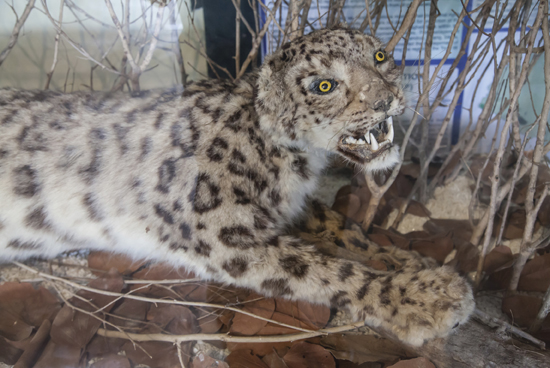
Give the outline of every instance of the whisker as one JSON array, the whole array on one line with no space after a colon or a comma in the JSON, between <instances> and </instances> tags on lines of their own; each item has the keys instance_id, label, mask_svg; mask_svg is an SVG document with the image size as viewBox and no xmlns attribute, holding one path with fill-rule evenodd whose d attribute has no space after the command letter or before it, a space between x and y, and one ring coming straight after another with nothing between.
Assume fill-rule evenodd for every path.
<instances>
[{"instance_id":1,"label":"whisker","mask_svg":"<svg viewBox=\"0 0 550 368\"><path fill-rule=\"evenodd\" d=\"M348 119L343 125L341 129L340 129L331 137L327 143L327 145L325 149L326 150L328 151L328 147L334 137L339 134L342 130L344 130L346 126L349 122L350 120Z\"/></svg>"},{"instance_id":2,"label":"whisker","mask_svg":"<svg viewBox=\"0 0 550 368\"><path fill-rule=\"evenodd\" d=\"M424 119L426 119L423 115L411 107L408 106L404 106L407 108L414 112L414 113L418 115Z\"/></svg>"}]
</instances>

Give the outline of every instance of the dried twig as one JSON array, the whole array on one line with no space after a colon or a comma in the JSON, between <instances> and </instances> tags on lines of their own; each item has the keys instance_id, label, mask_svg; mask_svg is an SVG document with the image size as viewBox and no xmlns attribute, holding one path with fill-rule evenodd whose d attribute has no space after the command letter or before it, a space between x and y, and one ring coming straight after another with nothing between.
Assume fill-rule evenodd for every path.
<instances>
[{"instance_id":1,"label":"dried twig","mask_svg":"<svg viewBox=\"0 0 550 368\"><path fill-rule=\"evenodd\" d=\"M131 52L130 47L130 40L128 34L128 32L123 30L122 25L119 20L113 8L112 4L110 0L105 0L105 3L110 14L112 20L117 30L126 57L132 69L138 71L138 66ZM128 9L127 5L124 9ZM128 26L128 23L125 24Z\"/></svg>"},{"instance_id":2,"label":"dried twig","mask_svg":"<svg viewBox=\"0 0 550 368\"><path fill-rule=\"evenodd\" d=\"M147 52L143 58L141 63L139 66L140 72L144 72L152 59L153 53L155 51L161 29L162 22L164 11L166 7L160 4L157 11L155 23L152 35L151 36L151 40L149 44L149 48Z\"/></svg>"},{"instance_id":3,"label":"dried twig","mask_svg":"<svg viewBox=\"0 0 550 368\"><path fill-rule=\"evenodd\" d=\"M500 244L502 239L503 234L505 229L506 221L510 205L512 202L512 196L514 192L515 183L517 182L517 178L519 173L519 169L521 165L517 164L519 165L515 165L514 174L513 172L512 181L513 183L507 199L506 204L502 218L501 225L498 236L496 240L495 244ZM535 126L534 123L528 130L525 135L519 154L517 161L518 163L522 161L525 150L525 147L529 139L528 138L529 134ZM497 127L497 131L499 130Z\"/></svg>"},{"instance_id":4,"label":"dried twig","mask_svg":"<svg viewBox=\"0 0 550 368\"><path fill-rule=\"evenodd\" d=\"M44 12L56 29L65 39L68 43L87 59L91 60L93 62L98 65L103 69L107 70L119 76L121 73L111 67L107 66L90 55L84 48L74 41L61 29L61 25L53 18L48 9L46 1L42 0L42 4L44 8Z\"/></svg>"},{"instance_id":5,"label":"dried twig","mask_svg":"<svg viewBox=\"0 0 550 368\"><path fill-rule=\"evenodd\" d=\"M433 38L435 31L435 25L439 12L437 8L437 1L431 1L430 8L428 26L426 33L426 38L424 52L424 58L422 76L422 80L423 84L422 89L423 93L428 93L431 86L429 85L430 77L430 67L432 56L432 50ZM432 111L436 106L431 107L429 99L425 98L423 101L423 113L429 112L428 117L421 120L421 139L420 143L421 147L425 147L428 145L429 133L429 123ZM422 170L416 182L428 184L428 170ZM427 200L426 185L421 185L420 188L419 198L421 202L425 202ZM424 166L427 160L426 151L422 148L418 150L420 161L420 165Z\"/></svg>"},{"instance_id":6,"label":"dried twig","mask_svg":"<svg viewBox=\"0 0 550 368\"><path fill-rule=\"evenodd\" d=\"M181 82L184 87L186 87L188 83L187 81L188 77L185 67L182 50L179 43L179 39L178 30L176 26L177 14L176 2L172 0L169 4L170 10L170 14L169 18L172 31L171 34L171 44L172 50L176 58L180 73Z\"/></svg>"},{"instance_id":7,"label":"dried twig","mask_svg":"<svg viewBox=\"0 0 550 368\"><path fill-rule=\"evenodd\" d=\"M499 328L516 336L526 340L532 343L541 349L545 349L545 343L529 334L514 326L504 321L491 316L483 312L478 309L474 309L473 318L486 325L495 328L495 327Z\"/></svg>"},{"instance_id":8,"label":"dried twig","mask_svg":"<svg viewBox=\"0 0 550 368\"><path fill-rule=\"evenodd\" d=\"M538 128L535 149L534 149L527 193L525 201L526 217L526 223L520 248L520 253L514 265L512 277L510 283L509 290L516 291L521 272L527 260L532 254L535 249L532 243L532 237L535 221L541 206L548 192L548 186L546 185L541 195L535 204L535 192L539 166L543 156L546 128L546 124L550 110L550 39L548 21L548 1L540 1L538 9L538 13L532 29L529 33L528 43L528 51L525 57L524 66L529 63L530 53L533 47L535 36L542 22L542 24L545 53L544 62L545 96L542 110L538 120ZM524 74L523 67L516 93L519 95L522 85L522 77Z\"/></svg>"},{"instance_id":9,"label":"dried twig","mask_svg":"<svg viewBox=\"0 0 550 368\"><path fill-rule=\"evenodd\" d=\"M542 305L537 315L537 316L530 329L530 332L535 333L539 331L542 326L542 324L550 312L550 287L549 287L546 292L544 297Z\"/></svg>"},{"instance_id":10,"label":"dried twig","mask_svg":"<svg viewBox=\"0 0 550 368\"><path fill-rule=\"evenodd\" d=\"M436 185L439 184L442 174L446 171L454 156L461 150L463 158L467 160L470 156L479 140L489 125L493 121L489 118L493 112L494 103L499 94L497 92L500 79L508 64L509 57L506 55L508 46L506 42L503 56L494 75L494 78L487 97L486 102L478 118L473 132L469 131L469 126L465 131L460 138L458 143L451 149L448 156L435 176L429 186L429 192L433 192ZM455 179L459 171L458 166L448 177L444 184L448 183ZM508 101L504 101L501 111L508 106ZM496 60L496 54L497 50L494 50L493 58Z\"/></svg>"},{"instance_id":11,"label":"dried twig","mask_svg":"<svg viewBox=\"0 0 550 368\"><path fill-rule=\"evenodd\" d=\"M53 59L51 68L47 75L47 79L46 84L44 88L46 90L48 90L57 62L58 55L59 41L61 34L60 30L59 29L56 33L54 47L54 57ZM65 4L65 0L61 0L60 4L59 17L59 24L61 25L63 21L63 12Z\"/></svg>"},{"instance_id":12,"label":"dried twig","mask_svg":"<svg viewBox=\"0 0 550 368\"><path fill-rule=\"evenodd\" d=\"M187 1L183 4L185 4L190 22L200 46L200 48L196 48L196 46L185 40L181 41L186 44L195 50L203 57L204 57L211 69L218 79L221 79L216 69L219 69L225 73L230 80L234 80L233 76L226 68L222 67L209 58L206 52L206 47L202 41L200 33L196 27L194 19L194 16L190 15L193 14L189 8ZM190 63L188 63L192 68L196 70Z\"/></svg>"},{"instance_id":13,"label":"dried twig","mask_svg":"<svg viewBox=\"0 0 550 368\"><path fill-rule=\"evenodd\" d=\"M312 1L313 0L303 0L303 6L302 4L303 9L302 11L301 22L297 36L297 37L302 36L304 35L306 24L307 26L308 20L308 16Z\"/></svg>"},{"instance_id":14,"label":"dried twig","mask_svg":"<svg viewBox=\"0 0 550 368\"><path fill-rule=\"evenodd\" d=\"M151 285L162 284L175 284L194 283L204 281L198 278L194 278L192 279L179 279L157 280L143 280L137 279L125 280L124 283L127 284L145 284L149 286Z\"/></svg>"},{"instance_id":15,"label":"dried twig","mask_svg":"<svg viewBox=\"0 0 550 368\"><path fill-rule=\"evenodd\" d=\"M289 12L288 13L290 22L287 22L285 25L288 31L289 32L285 32L288 36L289 40L291 41L299 36L298 32L299 28L299 18L300 8L301 2L295 0L290 2Z\"/></svg>"},{"instance_id":16,"label":"dried twig","mask_svg":"<svg viewBox=\"0 0 550 368\"><path fill-rule=\"evenodd\" d=\"M364 326L364 322L355 322L357 323L342 326L301 333L278 335L254 336L232 336L224 333L216 334L196 334L178 335L156 334L142 334L130 333L101 329L97 331L98 335L106 337L130 339L140 342L147 341L154 341L169 342L179 344L183 342L200 340L211 341L219 341L243 343L270 343L294 341L320 336L352 330Z\"/></svg>"},{"instance_id":17,"label":"dried twig","mask_svg":"<svg viewBox=\"0 0 550 368\"><path fill-rule=\"evenodd\" d=\"M158 42L158 38L161 30L162 21L166 4L159 2L157 2L158 7L153 31L147 52L143 56L140 63L132 54L130 47L131 42L129 28L129 2L127 1L124 8L124 24L121 24L112 6L111 0L104 0L112 20L117 30L124 52L125 59L130 64L130 71L128 77L134 91L140 91L139 78L143 72L144 73L152 58ZM144 17L145 13L141 15Z\"/></svg>"},{"instance_id":18,"label":"dried twig","mask_svg":"<svg viewBox=\"0 0 550 368\"><path fill-rule=\"evenodd\" d=\"M240 30L241 18L244 19L241 15L240 6L241 0L232 0L233 3L236 10L235 25L235 55L234 59L235 63L235 75L238 75L240 70L240 46L241 48L240 41Z\"/></svg>"},{"instance_id":19,"label":"dried twig","mask_svg":"<svg viewBox=\"0 0 550 368\"><path fill-rule=\"evenodd\" d=\"M181 368L185 368L185 366L183 360L182 352L181 343L176 343L177 352L178 358Z\"/></svg>"},{"instance_id":20,"label":"dried twig","mask_svg":"<svg viewBox=\"0 0 550 368\"><path fill-rule=\"evenodd\" d=\"M490 211L485 211L477 225L473 230L472 235L469 242L475 245L479 244L479 242L487 226L489 219ZM515 184L516 180L510 178L507 182L500 187L496 196L496 200L499 204L503 200ZM523 162L519 163L520 167L519 173L517 176L517 180L520 180L527 172L531 167L530 161L524 158Z\"/></svg>"},{"instance_id":21,"label":"dried twig","mask_svg":"<svg viewBox=\"0 0 550 368\"><path fill-rule=\"evenodd\" d=\"M238 79L242 77L246 71L247 68L251 61L256 58L259 47L264 36L266 32L267 32L276 12L279 8L283 0L277 0L273 7L271 12L264 25L256 37L253 41L252 48L249 53L242 65L239 74L237 74L236 79Z\"/></svg>"},{"instance_id":22,"label":"dried twig","mask_svg":"<svg viewBox=\"0 0 550 368\"><path fill-rule=\"evenodd\" d=\"M469 69L467 64L459 76L458 85L455 90L452 101L444 118L435 141L434 146L421 167L419 177L423 177L425 172L429 169L429 164L435 155L440 145L459 99L461 91L466 87L464 82ZM436 67L429 83L425 84L427 89L423 90L418 100L415 111L419 109L429 97L429 93L439 75L441 69L450 55L452 50L452 46L454 39L457 35L461 21L466 17L467 13L463 10L459 16L458 20L453 29L447 49L442 59ZM441 81L438 93L428 112L424 112L423 119L429 119L435 108L439 106L445 96L446 87L452 73L448 73ZM392 227L397 227L403 217L407 207L420 185L426 185L420 179L414 185L406 200L401 204L398 214L393 223ZM465 37L460 50L456 58L451 67L451 69L456 67L461 57L465 54L469 39L474 27L470 27ZM414 115L411 125L416 123L419 115Z\"/></svg>"},{"instance_id":23,"label":"dried twig","mask_svg":"<svg viewBox=\"0 0 550 368\"><path fill-rule=\"evenodd\" d=\"M301 328L259 316L231 306L201 302L193 302L174 300L151 298L133 295L114 292L97 289L86 286L67 280L66 279L41 272L33 268L18 262L12 262L17 266L27 270L47 279L57 281L71 286L75 288L105 295L143 301L153 303L164 304L168 304L199 307L230 310L239 313L281 326L308 333L314 332L312 330Z\"/></svg>"},{"instance_id":24,"label":"dried twig","mask_svg":"<svg viewBox=\"0 0 550 368\"><path fill-rule=\"evenodd\" d=\"M251 35L253 38L256 34L256 33L252 28L246 19L243 15L241 10L240 7L240 1L242 0L232 0L232 1L237 13L237 18L240 20L238 21L244 24Z\"/></svg>"},{"instance_id":25,"label":"dried twig","mask_svg":"<svg viewBox=\"0 0 550 368\"><path fill-rule=\"evenodd\" d=\"M122 334L127 335L125 331L114 323L110 322L99 316L95 312L91 312L87 310L78 307L71 303L63 294L56 285L53 285L57 292L59 296L67 306L76 311L80 312L93 318L98 320L104 324L106 324L118 330L118 332ZM93 307L97 307L86 299L79 296L73 293L72 292L72 296L84 301L91 305ZM140 348L143 352L151 358L151 357L142 347L135 343L129 335L127 338Z\"/></svg>"},{"instance_id":26,"label":"dried twig","mask_svg":"<svg viewBox=\"0 0 550 368\"><path fill-rule=\"evenodd\" d=\"M16 13L16 22L13 28L8 44L4 50L0 54L0 66L3 62L7 57L17 42L19 34L21 29L28 17L33 8L34 8L35 0L29 0L21 17L17 17Z\"/></svg>"},{"instance_id":27,"label":"dried twig","mask_svg":"<svg viewBox=\"0 0 550 368\"><path fill-rule=\"evenodd\" d=\"M417 10L421 3L426 0L412 0L414 1L410 4L400 28L392 37L385 48L386 52L392 52L405 33L411 28L415 20L416 16ZM369 23L371 27L371 33L373 33L372 29L372 25ZM369 14L366 15L369 17ZM370 23L370 17L369 20Z\"/></svg>"},{"instance_id":28,"label":"dried twig","mask_svg":"<svg viewBox=\"0 0 550 368\"><path fill-rule=\"evenodd\" d=\"M369 28L369 32L374 36L375 34L375 30L373 26L371 17L370 10L369 0L365 0L366 16L362 24L359 29L363 32L365 31L367 24Z\"/></svg>"}]
</instances>

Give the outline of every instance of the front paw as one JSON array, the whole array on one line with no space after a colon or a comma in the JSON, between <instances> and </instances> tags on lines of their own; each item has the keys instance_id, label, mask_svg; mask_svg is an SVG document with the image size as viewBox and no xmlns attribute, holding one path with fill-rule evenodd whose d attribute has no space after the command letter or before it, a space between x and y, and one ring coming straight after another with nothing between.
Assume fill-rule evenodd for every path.
<instances>
[{"instance_id":1,"label":"front paw","mask_svg":"<svg viewBox=\"0 0 550 368\"><path fill-rule=\"evenodd\" d=\"M427 340L447 336L456 327L466 322L474 309L475 305L471 288L465 279L447 267L441 267L436 269L414 272L397 272L377 279L378 287L374 289L374 293L364 300L369 304L364 305L359 312L359 316L365 319L366 323L374 326L378 326L389 332L403 342L415 346L420 346Z\"/></svg>"}]
</instances>

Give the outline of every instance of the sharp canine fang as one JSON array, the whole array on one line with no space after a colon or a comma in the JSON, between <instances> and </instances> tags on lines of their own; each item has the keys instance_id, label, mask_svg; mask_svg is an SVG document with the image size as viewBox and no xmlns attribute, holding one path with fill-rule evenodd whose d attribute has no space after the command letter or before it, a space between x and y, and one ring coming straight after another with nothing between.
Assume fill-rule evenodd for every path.
<instances>
[{"instance_id":1,"label":"sharp canine fang","mask_svg":"<svg viewBox=\"0 0 550 368\"><path fill-rule=\"evenodd\" d=\"M368 133L370 134L371 146L373 151L377 151L379 147L378 143L376 139L372 133Z\"/></svg>"},{"instance_id":2,"label":"sharp canine fang","mask_svg":"<svg viewBox=\"0 0 550 368\"><path fill-rule=\"evenodd\" d=\"M368 132L367 134L365 134L364 138L367 143L370 144L370 137Z\"/></svg>"},{"instance_id":3,"label":"sharp canine fang","mask_svg":"<svg viewBox=\"0 0 550 368\"><path fill-rule=\"evenodd\" d=\"M386 121L387 126L388 128L388 132L386 135L386 140L388 140L391 142L393 142L394 136L394 131L392 117L389 117Z\"/></svg>"}]
</instances>

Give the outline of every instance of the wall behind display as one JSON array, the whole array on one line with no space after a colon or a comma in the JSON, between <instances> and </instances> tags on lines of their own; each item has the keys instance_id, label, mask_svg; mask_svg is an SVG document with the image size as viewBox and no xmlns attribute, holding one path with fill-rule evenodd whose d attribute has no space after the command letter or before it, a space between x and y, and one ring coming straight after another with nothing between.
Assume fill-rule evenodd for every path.
<instances>
[{"instance_id":1,"label":"wall behind display","mask_svg":"<svg viewBox=\"0 0 550 368\"><path fill-rule=\"evenodd\" d=\"M204 10L199 7L193 8L194 0L171 2L164 12L161 29L158 38L158 44L147 70L140 78L141 89L166 88L181 85L182 79L172 47L173 43L178 43L184 58L188 80L197 80L208 76L207 63L202 53L198 52L205 43ZM21 30L18 41L0 68L0 87L13 87L29 89L44 88L54 57L56 28L46 14L42 2L38 0ZM58 22L60 6L64 2L61 29L72 41L94 59L107 67L120 68L123 52L117 32L105 3L92 1L46 0L46 6L54 20ZM69 92L79 90L110 90L117 79L117 75L100 66L74 47L65 38L61 37L55 71L49 89ZM142 40L150 40L158 6L145 1L131 0L129 4L130 23L129 30L132 48ZM1 1L0 6L0 50L4 49L8 44L16 20L15 11L20 17L28 1ZM119 19L123 19L123 9L120 2L112 1L114 10ZM142 54L148 48L146 43L144 50L132 49L134 55Z\"/></svg>"}]
</instances>

